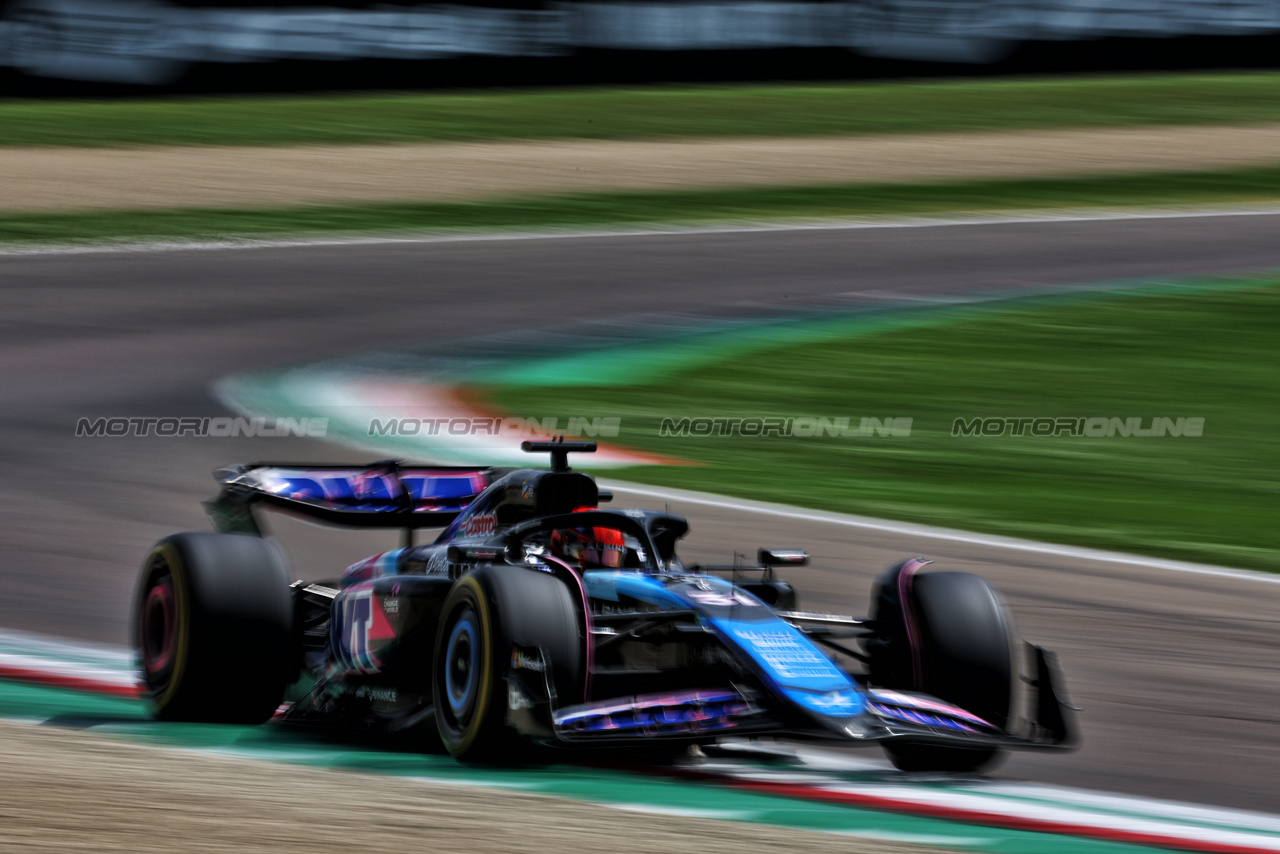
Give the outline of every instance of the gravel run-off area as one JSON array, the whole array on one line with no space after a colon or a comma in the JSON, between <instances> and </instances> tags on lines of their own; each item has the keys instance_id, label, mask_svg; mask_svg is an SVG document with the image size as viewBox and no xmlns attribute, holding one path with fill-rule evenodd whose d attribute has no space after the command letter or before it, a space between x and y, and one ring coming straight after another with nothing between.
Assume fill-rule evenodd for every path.
<instances>
[{"instance_id":1,"label":"gravel run-off area","mask_svg":"<svg viewBox=\"0 0 1280 854\"><path fill-rule=\"evenodd\" d=\"M944 181L949 179L1059 176L1222 169L1280 163L1280 124L1231 127L1177 127L802 138L499 142L443 144L280 147L182 147L119 149L7 149L0 153L0 213L188 207L264 207L310 204L468 200L546 193Z\"/></svg>"},{"instance_id":2,"label":"gravel run-off area","mask_svg":"<svg viewBox=\"0 0 1280 854\"><path fill-rule=\"evenodd\" d=\"M64 728L0 720L0 852L234 852L269 851L275 854L363 851L372 854L415 851L506 854L519 851L554 851L558 854L597 854L602 851L649 852L656 854L739 854L744 851L849 854L903 854L938 850L827 833L678 816L659 816L532 794L267 763L149 746Z\"/></svg>"}]
</instances>

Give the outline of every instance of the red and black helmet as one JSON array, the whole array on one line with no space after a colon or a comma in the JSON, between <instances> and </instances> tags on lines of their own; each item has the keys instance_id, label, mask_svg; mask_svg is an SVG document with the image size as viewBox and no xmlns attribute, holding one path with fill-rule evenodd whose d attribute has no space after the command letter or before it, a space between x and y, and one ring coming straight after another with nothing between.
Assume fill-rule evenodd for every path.
<instances>
[{"instance_id":1,"label":"red and black helmet","mask_svg":"<svg viewBox=\"0 0 1280 854\"><path fill-rule=\"evenodd\" d=\"M554 554L568 561L577 563L582 569L601 568L621 568L625 562L626 545L623 533L615 528L596 527L556 529L550 537L550 548ZM578 512L596 509L591 507L574 509Z\"/></svg>"}]
</instances>

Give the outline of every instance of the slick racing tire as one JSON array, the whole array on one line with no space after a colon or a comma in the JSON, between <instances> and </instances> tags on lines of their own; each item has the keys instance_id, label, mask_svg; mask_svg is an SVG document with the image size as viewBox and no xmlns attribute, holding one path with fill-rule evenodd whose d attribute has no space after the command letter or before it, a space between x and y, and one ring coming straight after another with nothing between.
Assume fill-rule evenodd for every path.
<instances>
[{"instance_id":1,"label":"slick racing tire","mask_svg":"<svg viewBox=\"0 0 1280 854\"><path fill-rule=\"evenodd\" d=\"M879 670L876 656L872 657L871 684L889 688L920 691L964 709L1003 729L1008 725L1013 699L1014 674L1012 621L1000 597L978 575L956 572L918 574L911 578L906 603L894 603L902 616L896 621L886 614L872 615L883 625L893 625L902 635L889 641L895 645L911 645L910 634L905 632L905 619L913 622L918 668L909 668L909 679L899 667L895 673ZM895 742L884 745L893 765L904 771L976 772L992 766L1002 754L998 748L969 748Z\"/></svg>"},{"instance_id":2,"label":"slick racing tire","mask_svg":"<svg viewBox=\"0 0 1280 854\"><path fill-rule=\"evenodd\" d=\"M273 544L254 536L207 533L182 533L160 541L144 561L134 614L134 642L153 714L162 720L223 723L263 723L274 714L297 670L293 631L293 606L289 586L289 574L282 554Z\"/></svg>"},{"instance_id":3,"label":"slick racing tire","mask_svg":"<svg viewBox=\"0 0 1280 854\"><path fill-rule=\"evenodd\" d=\"M582 702L585 673L585 639L579 607L565 583L553 575L512 566L481 566L456 582L442 608L432 667L433 704L441 742L451 755L467 761L512 761L526 756L515 731L507 725L508 673L517 650L537 651L558 702L563 705Z\"/></svg>"}]
</instances>

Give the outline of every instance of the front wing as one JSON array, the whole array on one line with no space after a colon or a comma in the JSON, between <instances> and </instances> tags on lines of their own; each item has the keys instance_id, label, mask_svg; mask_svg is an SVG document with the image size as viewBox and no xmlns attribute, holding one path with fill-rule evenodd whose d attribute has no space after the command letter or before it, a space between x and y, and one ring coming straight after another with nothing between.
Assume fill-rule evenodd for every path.
<instances>
[{"instance_id":1,"label":"front wing","mask_svg":"<svg viewBox=\"0 0 1280 854\"><path fill-rule=\"evenodd\" d=\"M1072 707L1063 700L1052 654L1032 645L1038 675L1030 683L1034 691L1029 720L1021 721L1017 732L1001 729L962 709L926 695L873 688L865 689L866 707L858 714L846 717L790 715L775 698L762 697L750 689L728 688L657 693L617 698L567 707L551 712L550 740L568 745L625 743L640 740L710 740L737 735L774 735L868 744L895 741L973 748L1070 749L1076 742Z\"/></svg>"}]
</instances>

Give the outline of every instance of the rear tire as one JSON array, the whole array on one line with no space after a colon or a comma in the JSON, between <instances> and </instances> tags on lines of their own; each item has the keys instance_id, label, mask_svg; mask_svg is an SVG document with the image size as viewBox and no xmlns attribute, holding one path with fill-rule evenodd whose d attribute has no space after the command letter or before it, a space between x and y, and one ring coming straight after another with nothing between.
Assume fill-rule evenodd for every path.
<instances>
[{"instance_id":1,"label":"rear tire","mask_svg":"<svg viewBox=\"0 0 1280 854\"><path fill-rule=\"evenodd\" d=\"M224 723L261 723L273 716L297 670L293 633L293 608L287 567L280 551L271 543L253 536L207 533L183 533L159 541L144 562L134 615L134 641L153 715L161 720Z\"/></svg>"},{"instance_id":2,"label":"rear tire","mask_svg":"<svg viewBox=\"0 0 1280 854\"><path fill-rule=\"evenodd\" d=\"M516 732L507 725L507 677L515 648L541 650L559 705L582 702L586 643L577 606L565 584L552 575L516 567L488 566L473 571L456 582L442 608L432 668L433 701L441 741L451 755L467 761L510 761L523 758L524 751Z\"/></svg>"},{"instance_id":3,"label":"rear tire","mask_svg":"<svg viewBox=\"0 0 1280 854\"><path fill-rule=\"evenodd\" d=\"M1012 620L998 595L980 577L967 573L945 572L915 575L911 580L906 604L880 596L877 609L896 608L899 614L872 614L881 625L892 627L879 654L871 655L871 684L888 688L919 691L956 705L1003 729L1008 725L1012 706L1014 678ZM975 772L990 767L1001 755L1000 748L968 748L892 742L884 746L895 767L907 771ZM912 621L916 636L916 666L902 667L902 646L910 646L910 634L905 631L905 620ZM897 666L879 666L882 661Z\"/></svg>"}]
</instances>

